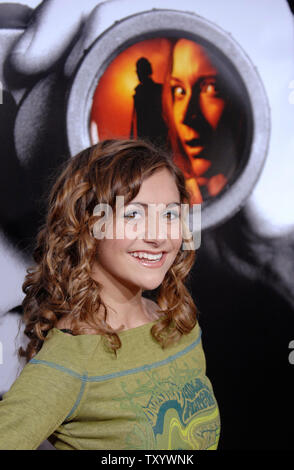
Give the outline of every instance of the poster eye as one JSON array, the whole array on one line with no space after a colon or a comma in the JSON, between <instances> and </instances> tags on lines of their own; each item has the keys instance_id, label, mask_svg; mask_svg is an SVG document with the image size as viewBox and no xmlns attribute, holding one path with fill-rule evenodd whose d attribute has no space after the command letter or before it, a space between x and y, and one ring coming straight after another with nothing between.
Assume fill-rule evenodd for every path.
<instances>
[{"instance_id":1,"label":"poster eye","mask_svg":"<svg viewBox=\"0 0 294 470\"><path fill-rule=\"evenodd\" d=\"M216 79L210 79L208 80L203 80L200 85L200 92L207 95L208 96L215 97L220 96L220 91L219 86Z\"/></svg>"},{"instance_id":2,"label":"poster eye","mask_svg":"<svg viewBox=\"0 0 294 470\"><path fill-rule=\"evenodd\" d=\"M177 99L181 99L186 95L186 91L185 90L182 86L178 85L173 87L172 88L172 93L174 98Z\"/></svg>"}]
</instances>

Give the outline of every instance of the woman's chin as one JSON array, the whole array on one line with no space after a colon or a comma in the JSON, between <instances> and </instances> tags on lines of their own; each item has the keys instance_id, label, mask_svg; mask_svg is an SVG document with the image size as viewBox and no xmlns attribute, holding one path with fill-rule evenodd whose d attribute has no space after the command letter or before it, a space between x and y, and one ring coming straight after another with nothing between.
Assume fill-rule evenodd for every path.
<instances>
[{"instance_id":1,"label":"woman's chin","mask_svg":"<svg viewBox=\"0 0 294 470\"><path fill-rule=\"evenodd\" d=\"M164 278L165 277L160 277L160 279L156 277L153 278L155 279L148 279L150 280L145 279L144 281L142 280L141 284L140 288L141 287L143 291L146 290L153 290L158 288L161 284Z\"/></svg>"},{"instance_id":2,"label":"woman's chin","mask_svg":"<svg viewBox=\"0 0 294 470\"><path fill-rule=\"evenodd\" d=\"M155 282L157 283L153 282L155 283L145 283L141 286L143 291L147 290L148 291L154 290L158 288L160 286L161 282Z\"/></svg>"},{"instance_id":3,"label":"woman's chin","mask_svg":"<svg viewBox=\"0 0 294 470\"><path fill-rule=\"evenodd\" d=\"M191 156L190 160L193 172L196 176L203 176L206 172L211 166L211 161L208 160L204 158L198 157L192 158Z\"/></svg>"}]
</instances>

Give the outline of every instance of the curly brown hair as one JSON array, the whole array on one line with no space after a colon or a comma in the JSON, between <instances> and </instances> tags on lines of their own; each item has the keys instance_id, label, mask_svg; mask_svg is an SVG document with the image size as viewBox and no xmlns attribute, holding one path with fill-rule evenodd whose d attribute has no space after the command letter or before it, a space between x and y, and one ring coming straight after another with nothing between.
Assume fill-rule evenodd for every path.
<instances>
[{"instance_id":1,"label":"curly brown hair","mask_svg":"<svg viewBox=\"0 0 294 470\"><path fill-rule=\"evenodd\" d=\"M22 288L26 295L22 303L24 311L25 334L30 340L24 350L21 346L18 351L19 356L24 356L27 362L40 350L49 330L55 327L61 319L70 319L73 335L82 333L82 324L90 325L96 333L101 335L107 346L114 352L121 347L121 342L116 330L112 329L107 322L107 308L100 296L100 285L91 276L92 265L97 254L97 240L93 235L93 229L98 217L92 214L95 206L101 203L108 203L114 210L116 195L123 195L127 204L138 194L143 180L152 175L156 170L167 168L173 176L179 191L181 203L190 204L190 196L186 189L184 175L173 162L170 155L148 143L140 140L116 140L112 139L103 141L82 151L59 167L59 175L52 188L48 198L48 211L45 222L39 231L33 255L36 265L28 268ZM196 307L184 282L193 265L196 251L192 250L179 250L173 264L167 272L158 292L156 300L160 309L160 319L152 326L151 334L164 348L192 330L196 323ZM100 314L102 307L104 314Z\"/></svg>"}]
</instances>

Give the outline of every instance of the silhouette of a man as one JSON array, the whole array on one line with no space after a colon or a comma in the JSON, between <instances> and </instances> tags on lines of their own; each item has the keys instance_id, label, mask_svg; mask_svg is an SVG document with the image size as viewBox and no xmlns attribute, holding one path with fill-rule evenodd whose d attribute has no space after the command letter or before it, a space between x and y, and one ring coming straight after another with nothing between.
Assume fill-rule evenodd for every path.
<instances>
[{"instance_id":1,"label":"silhouette of a man","mask_svg":"<svg viewBox=\"0 0 294 470\"><path fill-rule=\"evenodd\" d=\"M141 57L136 63L136 71L140 84L135 88L134 101L134 105L131 128L130 137L148 138L153 142L162 145L166 145L167 128L163 120L162 115L161 94L162 96L162 85L153 81L151 77L152 73L152 67L148 59Z\"/></svg>"}]
</instances>

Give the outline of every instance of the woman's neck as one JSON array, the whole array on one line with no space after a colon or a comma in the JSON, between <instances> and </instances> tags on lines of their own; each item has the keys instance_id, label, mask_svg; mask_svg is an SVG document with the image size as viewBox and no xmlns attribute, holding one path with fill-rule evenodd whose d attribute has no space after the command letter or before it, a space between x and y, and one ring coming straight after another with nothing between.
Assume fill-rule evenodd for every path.
<instances>
[{"instance_id":1,"label":"woman's neck","mask_svg":"<svg viewBox=\"0 0 294 470\"><path fill-rule=\"evenodd\" d=\"M157 312L160 310L157 304L151 300L141 296L141 302L137 309L132 304L132 310L128 312L128 314L121 315L119 306L116 307L115 312L113 307L106 303L108 313L107 318L107 322L113 330L121 329L125 330L138 327L144 324L152 322L158 319L161 315ZM59 329L72 329L71 318L63 318L59 320L55 326ZM96 334L97 332L90 327L86 323L82 325L84 334Z\"/></svg>"},{"instance_id":2,"label":"woman's neck","mask_svg":"<svg viewBox=\"0 0 294 470\"><path fill-rule=\"evenodd\" d=\"M134 299L134 298L129 302L120 303L111 301L103 300L108 310L107 322L113 329L117 329L121 327L124 329L134 328L153 321L159 317L156 311L158 307L156 303L141 296Z\"/></svg>"}]
</instances>

